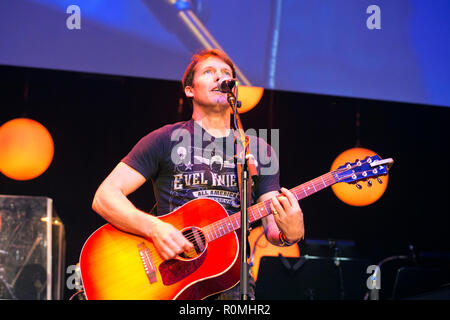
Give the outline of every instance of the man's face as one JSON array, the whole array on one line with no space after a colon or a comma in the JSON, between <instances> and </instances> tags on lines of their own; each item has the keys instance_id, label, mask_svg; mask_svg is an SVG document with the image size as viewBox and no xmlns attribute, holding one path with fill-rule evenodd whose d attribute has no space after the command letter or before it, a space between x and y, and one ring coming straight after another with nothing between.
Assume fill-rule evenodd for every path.
<instances>
[{"instance_id":1,"label":"man's face","mask_svg":"<svg viewBox=\"0 0 450 320\"><path fill-rule=\"evenodd\" d=\"M231 79L233 74L230 66L222 60L213 56L212 56L200 61L196 66L192 86L187 86L185 89L186 96L193 98L193 105L202 107L213 106L219 106L228 107L227 97L226 93L222 93L217 89L218 81L222 79Z\"/></svg>"}]
</instances>

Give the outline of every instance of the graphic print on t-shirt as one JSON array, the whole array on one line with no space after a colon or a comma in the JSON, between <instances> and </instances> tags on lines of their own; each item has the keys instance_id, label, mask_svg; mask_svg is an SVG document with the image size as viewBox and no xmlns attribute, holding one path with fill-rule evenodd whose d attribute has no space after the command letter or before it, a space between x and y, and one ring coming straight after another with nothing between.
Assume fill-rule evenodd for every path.
<instances>
[{"instance_id":1,"label":"graphic print on t-shirt","mask_svg":"<svg viewBox=\"0 0 450 320\"><path fill-rule=\"evenodd\" d=\"M175 210L179 205L181 200L187 197L191 199L207 198L215 200L221 204L229 213L233 213L238 210L240 205L237 181L236 166L233 160L235 156L224 156L223 152L215 145L211 148L202 150L201 148L178 146L176 151L180 161L174 167L173 181L171 189L169 202L170 210Z\"/></svg>"}]
</instances>

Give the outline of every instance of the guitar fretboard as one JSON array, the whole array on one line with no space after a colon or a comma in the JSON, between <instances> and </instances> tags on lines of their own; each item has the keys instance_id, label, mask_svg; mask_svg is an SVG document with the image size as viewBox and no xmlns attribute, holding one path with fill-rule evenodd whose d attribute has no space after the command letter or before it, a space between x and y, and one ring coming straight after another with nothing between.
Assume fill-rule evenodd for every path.
<instances>
[{"instance_id":1,"label":"guitar fretboard","mask_svg":"<svg viewBox=\"0 0 450 320\"><path fill-rule=\"evenodd\" d=\"M239 212L230 216L215 222L203 228L207 241L212 241L232 232L240 228L241 220L241 213ZM328 187L337 182L333 171L328 173L289 190L293 193L297 200L303 199L323 189ZM252 223L272 213L270 206L271 199L256 204L248 208L249 223Z\"/></svg>"}]
</instances>

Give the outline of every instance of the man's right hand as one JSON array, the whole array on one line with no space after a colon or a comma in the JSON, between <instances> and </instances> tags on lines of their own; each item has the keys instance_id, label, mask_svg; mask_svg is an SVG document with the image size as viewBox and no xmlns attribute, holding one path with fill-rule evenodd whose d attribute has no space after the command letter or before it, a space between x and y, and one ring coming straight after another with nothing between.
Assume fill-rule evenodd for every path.
<instances>
[{"instance_id":1,"label":"man's right hand","mask_svg":"<svg viewBox=\"0 0 450 320\"><path fill-rule=\"evenodd\" d=\"M188 251L194 248L193 244L185 238L181 231L180 231L170 224L164 222L160 220L157 220L152 228L151 236L150 237L152 241L162 258L166 260L175 258L178 255L185 251Z\"/></svg>"}]
</instances>

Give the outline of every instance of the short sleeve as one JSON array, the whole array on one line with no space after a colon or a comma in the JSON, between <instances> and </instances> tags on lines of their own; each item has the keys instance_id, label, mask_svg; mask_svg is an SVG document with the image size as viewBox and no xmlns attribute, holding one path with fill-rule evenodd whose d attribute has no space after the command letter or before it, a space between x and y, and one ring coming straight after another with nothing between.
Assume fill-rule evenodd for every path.
<instances>
[{"instance_id":1,"label":"short sleeve","mask_svg":"<svg viewBox=\"0 0 450 320\"><path fill-rule=\"evenodd\" d=\"M254 200L256 200L262 195L268 192L280 190L280 174L278 157L274 149L261 138L256 138L252 137L256 140L250 142L250 151L257 160L258 164L257 168L258 174L254 187Z\"/></svg>"},{"instance_id":2,"label":"short sleeve","mask_svg":"<svg viewBox=\"0 0 450 320\"><path fill-rule=\"evenodd\" d=\"M164 129L162 128L150 133L142 138L122 160L126 164L136 170L147 179L151 178L156 176L159 170L160 161L164 154L165 149L167 148L166 144L167 136Z\"/></svg>"}]
</instances>

